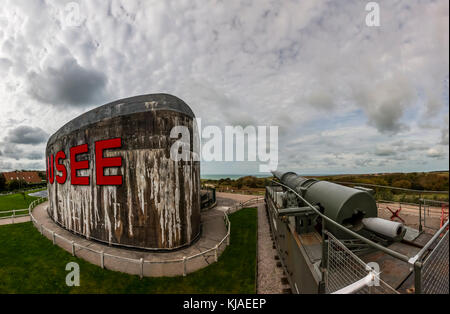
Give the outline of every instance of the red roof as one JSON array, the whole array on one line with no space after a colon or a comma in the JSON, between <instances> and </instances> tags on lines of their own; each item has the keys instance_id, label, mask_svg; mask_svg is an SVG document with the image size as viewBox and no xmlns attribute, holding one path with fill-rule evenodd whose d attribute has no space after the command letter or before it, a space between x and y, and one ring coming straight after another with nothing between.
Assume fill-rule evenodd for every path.
<instances>
[{"instance_id":1,"label":"red roof","mask_svg":"<svg viewBox=\"0 0 450 314\"><path fill-rule=\"evenodd\" d=\"M16 172L4 172L3 175L5 178L7 183L14 180L23 180L27 182L28 183L42 183L43 179L39 176L37 171L20 172L18 171Z\"/></svg>"}]
</instances>

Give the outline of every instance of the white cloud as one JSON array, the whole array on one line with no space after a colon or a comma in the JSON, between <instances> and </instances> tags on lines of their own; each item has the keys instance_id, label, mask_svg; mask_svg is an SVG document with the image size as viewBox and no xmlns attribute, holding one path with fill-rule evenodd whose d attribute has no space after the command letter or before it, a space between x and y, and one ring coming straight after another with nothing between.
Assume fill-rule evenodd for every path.
<instances>
[{"instance_id":1,"label":"white cloud","mask_svg":"<svg viewBox=\"0 0 450 314\"><path fill-rule=\"evenodd\" d=\"M430 148L427 152L427 156L433 158L444 158L447 154L446 150L442 147L432 147L434 148Z\"/></svg>"},{"instance_id":2,"label":"white cloud","mask_svg":"<svg viewBox=\"0 0 450 314\"><path fill-rule=\"evenodd\" d=\"M15 125L8 120L14 119L33 127L39 127L50 135L69 120L91 108L119 98L155 92L170 92L186 101L205 124L274 124L280 126L280 164L302 167L318 172L351 170L356 161L369 171L383 170L383 163L390 162L399 169L424 169L425 154L411 156L408 165L388 159L394 155L377 155L376 145L388 146L395 140L403 140L406 144L395 149L396 153L425 150L434 145L448 143L448 128L419 127L427 124L436 127L443 114L448 116L448 1L388 0L379 1L382 16L380 28L370 28L365 25L365 3L357 0L343 1L316 0L312 1L130 1L79 1L81 26L71 27L64 24L66 11L64 1L7 1L0 9L0 111L1 142ZM433 158L427 168L444 168L440 159ZM308 161L299 159L306 150L315 156ZM16 165L14 160L0 155L0 160ZM340 154L340 159L333 158L331 153ZM33 146L39 151L43 146Z\"/></svg>"}]
</instances>

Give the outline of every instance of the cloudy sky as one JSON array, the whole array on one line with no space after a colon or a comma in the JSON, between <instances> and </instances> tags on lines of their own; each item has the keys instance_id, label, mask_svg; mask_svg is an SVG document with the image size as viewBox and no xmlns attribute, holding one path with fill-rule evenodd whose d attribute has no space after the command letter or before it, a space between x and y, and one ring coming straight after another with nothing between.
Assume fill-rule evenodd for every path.
<instances>
[{"instance_id":1,"label":"cloudy sky","mask_svg":"<svg viewBox=\"0 0 450 314\"><path fill-rule=\"evenodd\" d=\"M380 27L366 26L366 0L256 1L161 1L83 1L5 0L0 9L0 171L15 169L45 169L44 150L48 136L79 114L110 101L141 94L165 92L176 95L188 103L204 125L279 125L279 169L308 174L448 170L449 138L449 1L393 0L377 1L380 8ZM202 173L255 173L257 165L245 163L229 164L210 162L202 164Z\"/></svg>"}]
</instances>

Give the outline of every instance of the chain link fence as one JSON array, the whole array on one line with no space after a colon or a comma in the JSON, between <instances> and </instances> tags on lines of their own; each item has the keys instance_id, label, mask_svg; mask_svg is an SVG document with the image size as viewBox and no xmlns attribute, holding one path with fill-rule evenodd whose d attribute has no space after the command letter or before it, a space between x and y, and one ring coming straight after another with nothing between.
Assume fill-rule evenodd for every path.
<instances>
[{"instance_id":1,"label":"chain link fence","mask_svg":"<svg viewBox=\"0 0 450 314\"><path fill-rule=\"evenodd\" d=\"M422 289L421 293L428 294L449 294L449 236L447 231L443 237L437 239L439 240L436 246L430 254L425 260L422 266L421 272L422 280Z\"/></svg>"},{"instance_id":2,"label":"chain link fence","mask_svg":"<svg viewBox=\"0 0 450 314\"><path fill-rule=\"evenodd\" d=\"M340 241L327 231L328 239L327 268L325 280L326 289L326 293L346 293L369 294L397 294L398 292L393 288L380 279L377 269L373 269L375 265L366 264L360 259Z\"/></svg>"},{"instance_id":3,"label":"chain link fence","mask_svg":"<svg viewBox=\"0 0 450 314\"><path fill-rule=\"evenodd\" d=\"M441 223L442 223L441 219L444 214L443 210L448 213L448 202L429 199L424 199L420 199L421 212L421 216L423 227L429 228L435 230L439 229Z\"/></svg>"}]
</instances>

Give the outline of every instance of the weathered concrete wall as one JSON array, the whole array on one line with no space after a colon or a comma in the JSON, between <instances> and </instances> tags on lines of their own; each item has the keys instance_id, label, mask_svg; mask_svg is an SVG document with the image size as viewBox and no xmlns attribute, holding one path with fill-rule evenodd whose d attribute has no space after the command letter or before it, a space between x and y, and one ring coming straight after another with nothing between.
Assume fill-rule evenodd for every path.
<instances>
[{"instance_id":1,"label":"weathered concrete wall","mask_svg":"<svg viewBox=\"0 0 450 314\"><path fill-rule=\"evenodd\" d=\"M47 146L46 156L54 155L62 149L68 157L59 164L65 164L67 171L67 179L64 184L48 183L49 197L49 215L57 222L66 228L87 237L111 243L142 248L169 249L189 244L200 233L200 162L192 160L188 161L175 161L170 158L170 147L177 139L170 139L170 132L173 126L186 126L193 135L197 130L193 123L194 116L189 107L178 98L168 95L145 95L121 100L98 108L70 122L51 137ZM122 147L105 150L104 157L122 156L122 167L105 169L105 175L122 175L123 181L122 186L104 186L96 184L95 142L114 138L122 138ZM71 184L70 163L70 148L82 144L88 144L89 149L88 153L78 155L78 160L89 160L89 169L79 171L77 175L90 176L90 184L85 186ZM194 147L191 136L191 152Z\"/></svg>"}]
</instances>

